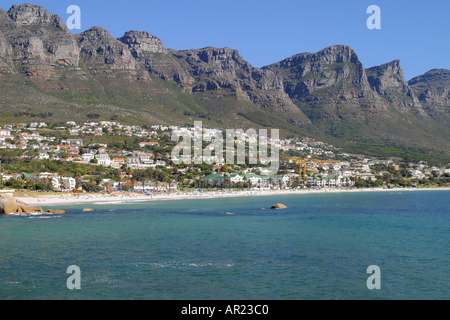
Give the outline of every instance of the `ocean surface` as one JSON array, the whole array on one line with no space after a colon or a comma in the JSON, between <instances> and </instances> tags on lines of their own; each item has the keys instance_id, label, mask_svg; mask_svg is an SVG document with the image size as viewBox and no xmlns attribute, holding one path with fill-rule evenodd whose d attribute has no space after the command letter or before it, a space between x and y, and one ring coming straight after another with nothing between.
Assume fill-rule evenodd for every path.
<instances>
[{"instance_id":1,"label":"ocean surface","mask_svg":"<svg viewBox=\"0 0 450 320\"><path fill-rule=\"evenodd\" d=\"M70 214L50 217L0 217L0 299L171 299L242 300L357 299L450 299L450 191L407 191L402 192L374 192L243 197L216 199L140 202L136 203L122 202L64 207ZM367 286L367 267L377 265L381 271L381 290L369 290ZM77 265L81 270L81 290L67 289L67 267ZM289 207L285 210L270 210L271 205L282 203ZM93 208L95 212L81 212L86 207Z\"/></svg>"}]
</instances>

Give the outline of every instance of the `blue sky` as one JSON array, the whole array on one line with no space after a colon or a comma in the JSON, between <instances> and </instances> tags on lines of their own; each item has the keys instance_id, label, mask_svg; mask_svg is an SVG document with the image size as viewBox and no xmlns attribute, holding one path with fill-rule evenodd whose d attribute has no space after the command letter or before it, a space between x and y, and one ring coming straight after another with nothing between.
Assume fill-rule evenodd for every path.
<instances>
[{"instance_id":1,"label":"blue sky","mask_svg":"<svg viewBox=\"0 0 450 320\"><path fill-rule=\"evenodd\" d=\"M147 31L161 39L167 48L179 49L194 49L208 46L233 48L238 50L244 59L256 67L260 67L277 62L298 53L315 52L332 45L343 44L353 47L366 68L400 59L407 80L435 68L450 69L448 34L450 30L450 1L435 0L425 1L343 0L337 1L319 0L315 1L293 0L163 0L129 1L103 0L75 0L65 1L31 0L30 3L42 5L52 13L57 14L66 22L70 15L66 13L68 5L78 5L81 9L81 30L73 30L75 34L86 30L93 26L100 26L111 31L113 37L119 37L129 30ZM378 5L381 10L381 30L369 30L365 24L370 15L365 12L370 5ZM23 4L19 2L2 0L0 7L7 10L14 4Z\"/></svg>"}]
</instances>

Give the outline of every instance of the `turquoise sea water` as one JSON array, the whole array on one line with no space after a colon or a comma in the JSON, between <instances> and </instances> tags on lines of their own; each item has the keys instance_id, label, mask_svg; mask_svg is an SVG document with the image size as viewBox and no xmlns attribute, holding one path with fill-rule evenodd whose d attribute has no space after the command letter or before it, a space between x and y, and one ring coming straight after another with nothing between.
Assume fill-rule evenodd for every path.
<instances>
[{"instance_id":1,"label":"turquoise sea water","mask_svg":"<svg viewBox=\"0 0 450 320\"><path fill-rule=\"evenodd\" d=\"M295 195L197 200L169 201L89 205L95 212L81 212L86 206L64 206L69 215L50 217L0 217L0 299L231 299L235 300L284 299L450 299L450 249L450 191L416 191L412 192L377 192ZM67 277L66 270L72 264L81 268L81 290L69 290L66 285ZM372 264L381 268L381 290L369 290L365 284L369 276L366 271ZM261 210L260 207L268 208L277 203L288 205L288 210Z\"/></svg>"}]
</instances>

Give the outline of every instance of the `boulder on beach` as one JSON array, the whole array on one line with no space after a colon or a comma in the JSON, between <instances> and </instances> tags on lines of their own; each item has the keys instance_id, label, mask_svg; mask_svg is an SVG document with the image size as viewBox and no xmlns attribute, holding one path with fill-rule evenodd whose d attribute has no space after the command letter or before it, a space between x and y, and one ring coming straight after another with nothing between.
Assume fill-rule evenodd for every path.
<instances>
[{"instance_id":1,"label":"boulder on beach","mask_svg":"<svg viewBox=\"0 0 450 320\"><path fill-rule=\"evenodd\" d=\"M23 213L29 214L38 213L42 213L43 211L41 207L30 207L23 205L20 207Z\"/></svg>"},{"instance_id":2,"label":"boulder on beach","mask_svg":"<svg viewBox=\"0 0 450 320\"><path fill-rule=\"evenodd\" d=\"M5 197L0 198L0 214L17 215L25 216L34 214L38 213L43 214L41 213L48 214L66 214L65 210L47 210L45 213L41 207L31 207L25 203L13 197L7 197L3 196Z\"/></svg>"},{"instance_id":3,"label":"boulder on beach","mask_svg":"<svg viewBox=\"0 0 450 320\"><path fill-rule=\"evenodd\" d=\"M281 203L277 204L273 206L272 205L272 209L288 209L286 208L288 207L283 204L279 204Z\"/></svg>"},{"instance_id":4,"label":"boulder on beach","mask_svg":"<svg viewBox=\"0 0 450 320\"><path fill-rule=\"evenodd\" d=\"M14 214L19 213L17 204L11 199L1 199L0 202L0 214Z\"/></svg>"},{"instance_id":5,"label":"boulder on beach","mask_svg":"<svg viewBox=\"0 0 450 320\"><path fill-rule=\"evenodd\" d=\"M12 215L17 214L21 214L23 213L24 215L38 212L42 212L42 209L38 207L39 208L32 208L30 207L26 204L14 198L10 197L6 197L1 199L0 200L0 214L7 214Z\"/></svg>"},{"instance_id":6,"label":"boulder on beach","mask_svg":"<svg viewBox=\"0 0 450 320\"><path fill-rule=\"evenodd\" d=\"M91 212L95 210L89 208L85 208L84 210L83 208L83 212Z\"/></svg>"}]
</instances>

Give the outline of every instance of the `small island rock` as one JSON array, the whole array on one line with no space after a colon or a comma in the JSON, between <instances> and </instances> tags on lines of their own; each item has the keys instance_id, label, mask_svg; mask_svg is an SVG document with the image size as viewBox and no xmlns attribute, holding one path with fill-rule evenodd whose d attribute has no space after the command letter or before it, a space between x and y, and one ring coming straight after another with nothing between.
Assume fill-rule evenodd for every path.
<instances>
[{"instance_id":1,"label":"small island rock","mask_svg":"<svg viewBox=\"0 0 450 320\"><path fill-rule=\"evenodd\" d=\"M273 206L272 205L272 209L288 209L286 208L288 207L283 204L277 204Z\"/></svg>"}]
</instances>

